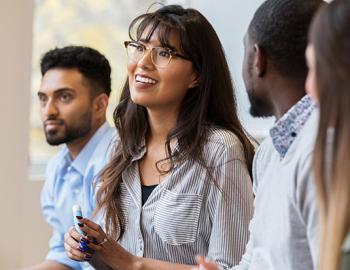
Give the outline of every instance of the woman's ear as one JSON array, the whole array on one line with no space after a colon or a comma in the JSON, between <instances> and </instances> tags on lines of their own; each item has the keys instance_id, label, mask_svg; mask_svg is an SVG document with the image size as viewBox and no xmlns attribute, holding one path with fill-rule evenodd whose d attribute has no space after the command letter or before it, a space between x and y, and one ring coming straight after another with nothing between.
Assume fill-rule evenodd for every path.
<instances>
[{"instance_id":1,"label":"woman's ear","mask_svg":"<svg viewBox=\"0 0 350 270\"><path fill-rule=\"evenodd\" d=\"M189 84L188 89L194 88L198 86L199 85L200 77L198 73L197 72L193 72L192 77Z\"/></svg>"}]
</instances>

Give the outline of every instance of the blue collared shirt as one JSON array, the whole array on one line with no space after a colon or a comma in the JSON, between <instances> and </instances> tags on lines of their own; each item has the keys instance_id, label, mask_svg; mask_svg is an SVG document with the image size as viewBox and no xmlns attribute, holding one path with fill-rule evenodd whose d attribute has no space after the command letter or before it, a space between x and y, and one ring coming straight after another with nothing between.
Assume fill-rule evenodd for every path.
<instances>
[{"instance_id":1,"label":"blue collared shirt","mask_svg":"<svg viewBox=\"0 0 350 270\"><path fill-rule=\"evenodd\" d=\"M76 204L81 205L84 217L91 217L95 206L95 187L93 184L94 179L107 162L108 162L115 138L115 129L110 127L106 122L101 126L75 159L71 159L68 149L66 146L56 155L49 161L46 170L46 180L41 195L41 204L43 214L46 220L51 226L53 230L53 234L50 240L50 250L46 258L48 260L52 260L68 266L74 269L82 269L82 264L68 258L65 252L64 245L64 235L74 223L72 212L72 206Z\"/></svg>"},{"instance_id":2,"label":"blue collared shirt","mask_svg":"<svg viewBox=\"0 0 350 270\"><path fill-rule=\"evenodd\" d=\"M280 118L270 130L270 134L274 146L282 159L287 152L294 140L300 132L302 128L316 106L309 95L306 95L299 101L286 113Z\"/></svg>"}]
</instances>

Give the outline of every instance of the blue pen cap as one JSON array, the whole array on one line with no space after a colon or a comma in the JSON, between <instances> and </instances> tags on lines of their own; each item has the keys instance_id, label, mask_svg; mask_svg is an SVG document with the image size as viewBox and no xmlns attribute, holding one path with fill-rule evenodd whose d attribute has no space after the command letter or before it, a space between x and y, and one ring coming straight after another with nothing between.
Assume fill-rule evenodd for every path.
<instances>
[{"instance_id":1,"label":"blue pen cap","mask_svg":"<svg viewBox=\"0 0 350 270\"><path fill-rule=\"evenodd\" d=\"M79 224L79 220L77 219L77 215L78 216L82 217L82 213L81 208L79 205L74 205L72 209L73 211L73 216L75 228L80 234L83 234L83 232L80 228L78 224Z\"/></svg>"}]
</instances>

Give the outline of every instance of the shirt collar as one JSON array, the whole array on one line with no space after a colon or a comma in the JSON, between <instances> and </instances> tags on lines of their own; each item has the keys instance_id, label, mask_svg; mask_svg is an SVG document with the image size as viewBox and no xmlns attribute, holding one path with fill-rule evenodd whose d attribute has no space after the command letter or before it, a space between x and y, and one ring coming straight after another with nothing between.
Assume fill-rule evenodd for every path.
<instances>
[{"instance_id":1,"label":"shirt collar","mask_svg":"<svg viewBox=\"0 0 350 270\"><path fill-rule=\"evenodd\" d=\"M286 154L291 145L300 132L302 128L310 116L312 112L316 106L309 95L305 95L302 99L297 102L294 106L290 108L288 112L283 115L279 120L275 122L274 126L270 130L270 134L274 146L282 159Z\"/></svg>"},{"instance_id":2,"label":"shirt collar","mask_svg":"<svg viewBox=\"0 0 350 270\"><path fill-rule=\"evenodd\" d=\"M73 167L80 175L84 176L86 168L87 168L89 161L95 150L99 142L102 138L105 133L106 132L107 132L109 128L109 125L106 121L95 133L93 136L80 152L76 158L72 161L71 156L70 158L69 153L67 150L66 159L66 160L69 159L71 163L71 167Z\"/></svg>"},{"instance_id":3,"label":"shirt collar","mask_svg":"<svg viewBox=\"0 0 350 270\"><path fill-rule=\"evenodd\" d=\"M131 161L133 162L139 160L146 154L147 150L145 139L144 137L141 142L141 144L139 148L139 152L132 157Z\"/></svg>"},{"instance_id":4,"label":"shirt collar","mask_svg":"<svg viewBox=\"0 0 350 270\"><path fill-rule=\"evenodd\" d=\"M137 154L133 155L132 159L131 160L132 162L140 160L146 154L147 150L146 141L145 137L144 137L141 142L140 146L139 151ZM177 140L175 144L170 146L171 147L171 151L179 151L179 146Z\"/></svg>"}]
</instances>

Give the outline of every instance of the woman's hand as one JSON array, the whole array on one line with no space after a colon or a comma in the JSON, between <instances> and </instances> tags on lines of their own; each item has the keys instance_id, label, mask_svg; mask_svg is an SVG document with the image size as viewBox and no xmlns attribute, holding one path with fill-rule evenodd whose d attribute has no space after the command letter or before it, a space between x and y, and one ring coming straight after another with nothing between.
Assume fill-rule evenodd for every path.
<instances>
[{"instance_id":1,"label":"woman's hand","mask_svg":"<svg viewBox=\"0 0 350 270\"><path fill-rule=\"evenodd\" d=\"M195 268L192 270L219 270L218 266L213 262L207 261L203 256L199 256L196 258L199 266L199 268Z\"/></svg>"},{"instance_id":2,"label":"woman's hand","mask_svg":"<svg viewBox=\"0 0 350 270\"><path fill-rule=\"evenodd\" d=\"M64 235L65 242L64 247L65 245L65 250L68 257L73 260L80 261L88 261L92 258L93 252L91 249L86 252L81 251L80 247L79 246L79 241L85 242L87 245L90 241L85 237L78 233L74 227L73 227Z\"/></svg>"},{"instance_id":3,"label":"woman's hand","mask_svg":"<svg viewBox=\"0 0 350 270\"><path fill-rule=\"evenodd\" d=\"M102 260L106 264L113 268L127 269L131 269L136 262L136 257L132 255L123 248L113 239L107 236L99 225L86 218L82 218L78 222L84 226L79 227L83 231L84 235L80 235L73 227L65 236L65 249L69 258L79 261L89 261L92 257L92 255L98 254L98 260ZM79 248L79 240L82 240L86 242L88 247L88 252L82 252Z\"/></svg>"}]
</instances>

